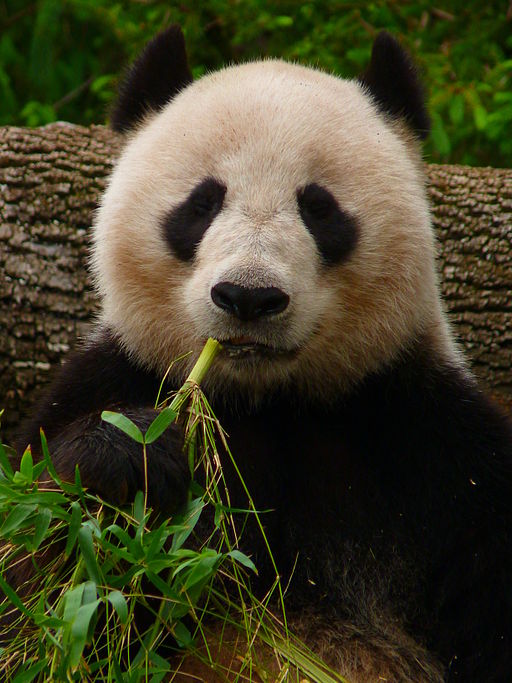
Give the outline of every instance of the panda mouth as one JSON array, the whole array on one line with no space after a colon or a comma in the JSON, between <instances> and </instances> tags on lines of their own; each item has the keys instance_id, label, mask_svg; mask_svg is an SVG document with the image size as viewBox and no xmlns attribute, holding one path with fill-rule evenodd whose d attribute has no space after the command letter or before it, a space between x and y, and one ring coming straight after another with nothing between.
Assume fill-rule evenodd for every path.
<instances>
[{"instance_id":1,"label":"panda mouth","mask_svg":"<svg viewBox=\"0 0 512 683\"><path fill-rule=\"evenodd\" d=\"M266 357L278 355L290 355L295 352L288 349L280 348L257 342L246 336L236 337L225 340L220 340L223 348L223 354L230 358L239 358Z\"/></svg>"}]
</instances>

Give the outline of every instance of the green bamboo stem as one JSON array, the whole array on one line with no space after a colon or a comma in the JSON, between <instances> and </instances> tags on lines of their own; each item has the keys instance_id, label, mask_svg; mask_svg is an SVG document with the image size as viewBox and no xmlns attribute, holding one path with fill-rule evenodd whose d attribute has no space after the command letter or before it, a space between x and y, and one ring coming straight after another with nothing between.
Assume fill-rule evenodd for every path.
<instances>
[{"instance_id":1,"label":"green bamboo stem","mask_svg":"<svg viewBox=\"0 0 512 683\"><path fill-rule=\"evenodd\" d=\"M198 359L192 369L189 375L171 403L170 408L178 413L184 404L188 399L192 390L201 383L204 377L212 364L214 359L222 348L221 342L209 337Z\"/></svg>"}]
</instances>

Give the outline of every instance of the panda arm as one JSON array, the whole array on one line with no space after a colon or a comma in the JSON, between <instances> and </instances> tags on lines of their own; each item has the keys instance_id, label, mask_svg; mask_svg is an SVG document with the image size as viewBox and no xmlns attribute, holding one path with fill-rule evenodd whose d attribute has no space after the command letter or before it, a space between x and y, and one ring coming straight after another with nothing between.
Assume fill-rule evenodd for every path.
<instances>
[{"instance_id":1,"label":"panda arm","mask_svg":"<svg viewBox=\"0 0 512 683\"><path fill-rule=\"evenodd\" d=\"M468 421L465 435L458 444L460 486L454 486L453 508L458 509L456 516L458 520L451 532L446 527L444 537L444 551L439 554L432 578L438 597L438 625L433 634L437 649L444 654L449 665L448 681L485 681L499 683L512 679L512 436L510 428L501 422L501 416L482 399L479 408L475 409L479 402L473 402L472 425Z\"/></svg>"},{"instance_id":2,"label":"panda arm","mask_svg":"<svg viewBox=\"0 0 512 683\"><path fill-rule=\"evenodd\" d=\"M105 332L86 348L71 355L60 371L16 441L18 459L26 446L30 443L35 457L40 457L40 427L44 430L56 471L66 480L74 480L76 466L78 465L82 484L112 503L121 504L132 500L137 490L143 490L145 485L144 462L142 446L111 425L101 420L101 412L106 409L119 411L131 419L144 433L158 413L152 408L157 394L159 383L156 377L135 365L122 351L114 338ZM187 463L182 451L182 436L177 427L171 426L157 441L147 447L148 499L151 506L170 513L185 501L190 477Z\"/></svg>"},{"instance_id":3,"label":"panda arm","mask_svg":"<svg viewBox=\"0 0 512 683\"><path fill-rule=\"evenodd\" d=\"M432 371L422 384L425 392L416 404L411 400L406 410L406 420L416 432L406 443L414 445L420 460L413 465L425 482L429 495L425 501L426 525L429 540L424 548L423 560L432 561L428 607L431 616L435 614L428 640L449 666L448 681L468 681L505 682L512 678L512 426L506 416L486 398L471 378L455 370L436 377Z\"/></svg>"}]
</instances>

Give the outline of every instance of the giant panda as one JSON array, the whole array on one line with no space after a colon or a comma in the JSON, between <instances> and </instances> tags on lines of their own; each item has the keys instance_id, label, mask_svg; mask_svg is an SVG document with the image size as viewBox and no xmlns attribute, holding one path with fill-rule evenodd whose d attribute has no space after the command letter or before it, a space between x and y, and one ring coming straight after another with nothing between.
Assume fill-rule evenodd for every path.
<instances>
[{"instance_id":1,"label":"giant panda","mask_svg":"<svg viewBox=\"0 0 512 683\"><path fill-rule=\"evenodd\" d=\"M102 307L98 322L82 348L69 358L18 440L19 453L29 442L37 453L40 426L44 427L58 471L71 479L78 464L83 483L112 502L127 503L144 484L141 449L99 418L103 409L121 410L144 428L154 418L153 402L170 361L192 350L187 360L173 366L165 388L179 387L208 336L220 340L224 348L203 384L258 509L267 510L266 531L280 575L290 582L285 600L293 629L351 683L498 682L512 681L512 430L505 417L482 395L456 343L441 300L420 146L429 128L423 92L408 54L385 32L376 38L368 68L358 80L344 80L318 70L272 59L228 67L193 82L180 29L173 25L151 41L126 76L112 115L112 125L126 140L94 221L91 266ZM148 448L148 484L150 504L165 513L177 510L186 498L190 475L177 428ZM272 573L258 534L246 544L260 572L261 591ZM226 461L233 505L241 498L240 485Z\"/></svg>"}]
</instances>

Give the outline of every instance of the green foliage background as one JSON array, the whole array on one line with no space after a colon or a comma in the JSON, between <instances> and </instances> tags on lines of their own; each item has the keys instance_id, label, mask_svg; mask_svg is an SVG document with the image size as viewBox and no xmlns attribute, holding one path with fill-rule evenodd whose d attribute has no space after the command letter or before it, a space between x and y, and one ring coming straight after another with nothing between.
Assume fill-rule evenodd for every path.
<instances>
[{"instance_id":1,"label":"green foliage background","mask_svg":"<svg viewBox=\"0 0 512 683\"><path fill-rule=\"evenodd\" d=\"M409 49L422 70L430 99L432 134L426 148L427 161L508 167L512 165L512 7L508 0L455 0L434 5L426 0L374 2L339 0L209 0L190 2L171 0L37 0L0 0L0 124L37 126L59 119L85 124L106 122L109 104L114 96L117 76L151 36L170 23L179 22L184 28L195 77L227 63L263 56L277 56L319 66L344 76L358 76L369 58L372 40L380 29L390 30Z\"/></svg>"}]
</instances>

